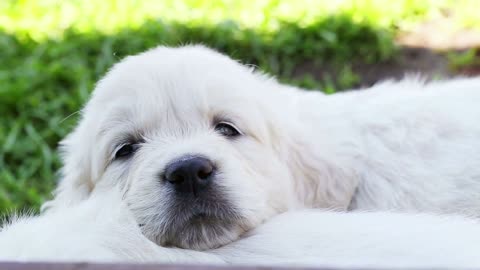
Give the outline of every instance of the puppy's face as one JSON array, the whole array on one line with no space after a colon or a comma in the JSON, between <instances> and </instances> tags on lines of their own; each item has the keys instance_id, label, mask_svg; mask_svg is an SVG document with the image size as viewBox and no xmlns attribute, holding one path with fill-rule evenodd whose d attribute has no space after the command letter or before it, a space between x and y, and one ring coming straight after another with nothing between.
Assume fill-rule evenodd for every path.
<instances>
[{"instance_id":1,"label":"puppy's face","mask_svg":"<svg viewBox=\"0 0 480 270\"><path fill-rule=\"evenodd\" d=\"M295 205L292 177L280 146L279 114L273 113L272 103L279 103L264 88L270 88L276 84L224 56L201 47L185 47L176 49L160 48L127 59L115 66L97 86L92 98L86 106L80 126L64 141L65 153L64 182L73 181L68 189L73 186L77 193L88 192L97 185L120 185L125 191L125 199L146 236L160 245L197 249L213 248L235 240L239 235L275 214Z\"/></svg>"}]
</instances>

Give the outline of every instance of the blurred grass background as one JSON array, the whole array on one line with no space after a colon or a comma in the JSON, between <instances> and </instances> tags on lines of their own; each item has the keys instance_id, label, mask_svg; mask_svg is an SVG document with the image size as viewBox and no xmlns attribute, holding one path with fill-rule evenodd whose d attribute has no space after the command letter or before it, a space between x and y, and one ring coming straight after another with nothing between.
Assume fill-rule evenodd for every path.
<instances>
[{"instance_id":1,"label":"blurred grass background","mask_svg":"<svg viewBox=\"0 0 480 270\"><path fill-rule=\"evenodd\" d=\"M423 23L442 17L449 17L449 26L455 31L465 29L480 30L480 0L398 0L394 1L374 0L331 0L327 1L305 0L259 0L253 1L231 0L186 0L141 1L127 0L120 1L108 0L1 0L0 8L0 213L15 208L36 207L48 197L56 182L56 172L60 165L56 150L57 142L68 133L76 122L78 116L67 117L78 111L87 99L94 84L111 65L127 55L136 53L160 44L171 45L202 43L217 49L245 62L253 64L277 76L282 81L331 93L361 85L366 75L361 72L364 67L375 67L385 63L394 63L404 52L397 38L402 33L408 33ZM445 52L449 67L457 68L478 63L477 51L471 49L457 53Z\"/></svg>"}]
</instances>

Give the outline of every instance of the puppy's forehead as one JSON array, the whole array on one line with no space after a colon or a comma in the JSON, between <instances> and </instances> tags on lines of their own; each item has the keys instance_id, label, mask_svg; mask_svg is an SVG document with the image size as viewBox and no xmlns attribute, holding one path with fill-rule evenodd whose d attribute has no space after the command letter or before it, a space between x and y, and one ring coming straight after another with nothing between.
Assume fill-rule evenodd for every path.
<instances>
[{"instance_id":1,"label":"puppy's forehead","mask_svg":"<svg viewBox=\"0 0 480 270\"><path fill-rule=\"evenodd\" d=\"M95 91L91 102L102 108L113 117L135 118L135 121L162 121L187 119L190 123L203 120L217 114L231 114L242 113L246 107L251 106L252 99L258 96L251 93L258 89L259 78L252 74L251 70L225 56L203 47L191 46L190 47L174 48L159 47L136 56L129 57L114 66L104 79L99 82Z\"/></svg>"},{"instance_id":2,"label":"puppy's forehead","mask_svg":"<svg viewBox=\"0 0 480 270\"><path fill-rule=\"evenodd\" d=\"M236 89L230 88L244 88L244 92L248 88L243 86L253 82L255 78L250 69L223 55L203 47L194 46L175 48L159 47L138 55L129 57L114 66L104 79L99 84L95 92L98 97L103 96L109 99L116 96L126 96L144 98L159 98L164 99L186 94L191 95L210 94L214 96L228 97L229 93L234 95ZM212 92L217 90L225 90L222 96Z\"/></svg>"}]
</instances>

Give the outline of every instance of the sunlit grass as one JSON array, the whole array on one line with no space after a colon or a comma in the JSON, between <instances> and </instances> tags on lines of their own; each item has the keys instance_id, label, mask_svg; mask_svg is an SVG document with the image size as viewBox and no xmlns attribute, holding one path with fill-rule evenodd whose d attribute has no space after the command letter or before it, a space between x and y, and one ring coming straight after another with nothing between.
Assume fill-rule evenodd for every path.
<instances>
[{"instance_id":1,"label":"sunlit grass","mask_svg":"<svg viewBox=\"0 0 480 270\"><path fill-rule=\"evenodd\" d=\"M480 1L470 0L460 0L456 1L448 0L397 0L393 1L377 0L331 0L327 1L309 0L258 0L254 1L234 0L215 0L211 1L199 0L164 0L160 1L150 0L99 1L93 0L3 0L0 4L0 26L8 33L26 34L37 40L49 37L61 37L66 28L82 33L96 31L107 33L114 33L124 28L133 28L140 27L146 20L158 20L166 23L175 22L187 25L214 25L229 21L236 23L242 28L248 28L267 33L278 30L281 22L293 22L301 26L308 26L328 16L341 14L351 16L354 22L361 23L367 23L377 27L389 28L396 27L406 27L419 20L439 13L448 9L452 13L460 13L459 21L469 25L479 25L480 18L477 14L480 7Z\"/></svg>"}]
</instances>

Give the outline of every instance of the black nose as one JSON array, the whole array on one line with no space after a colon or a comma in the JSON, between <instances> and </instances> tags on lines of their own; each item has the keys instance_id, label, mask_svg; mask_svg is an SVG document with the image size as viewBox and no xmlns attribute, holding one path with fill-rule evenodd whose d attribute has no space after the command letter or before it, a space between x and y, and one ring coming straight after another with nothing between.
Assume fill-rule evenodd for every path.
<instances>
[{"instance_id":1,"label":"black nose","mask_svg":"<svg viewBox=\"0 0 480 270\"><path fill-rule=\"evenodd\" d=\"M180 193L189 193L196 196L208 186L212 180L212 177L215 171L214 165L210 160L203 157L195 156L187 156L171 163L166 167L164 176L167 181L174 186L175 190Z\"/></svg>"}]
</instances>

